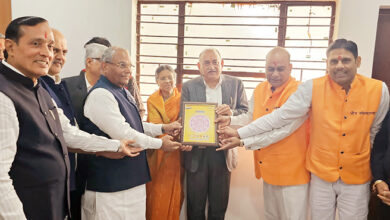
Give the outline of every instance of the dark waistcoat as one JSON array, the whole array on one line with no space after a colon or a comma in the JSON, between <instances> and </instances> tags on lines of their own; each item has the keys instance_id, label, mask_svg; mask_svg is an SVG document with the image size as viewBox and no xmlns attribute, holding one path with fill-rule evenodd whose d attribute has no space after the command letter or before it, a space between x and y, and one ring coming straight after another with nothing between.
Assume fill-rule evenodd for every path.
<instances>
[{"instance_id":1,"label":"dark waistcoat","mask_svg":"<svg viewBox=\"0 0 390 220\"><path fill-rule=\"evenodd\" d=\"M39 82L34 87L32 80L17 73L0 63L0 91L12 100L16 111L19 125L19 135L17 141L17 151L11 168L9 174L12 180L16 192L23 205L24 212L28 220L63 220L65 214L69 209L69 161L68 154L56 108L54 106L48 93L41 87Z\"/></svg>"},{"instance_id":2,"label":"dark waistcoat","mask_svg":"<svg viewBox=\"0 0 390 220\"><path fill-rule=\"evenodd\" d=\"M145 151L143 151L136 157L125 157L122 159L110 159L103 157L99 157L92 155L88 155L88 160L87 189L89 190L101 192L114 192L128 189L145 183L150 181L150 176ZM127 90L114 85L103 76L99 80L90 92L98 88L102 88L107 90L113 94L119 106L121 113L132 128L139 132L144 133L141 119L133 98ZM82 129L90 133L111 138L85 117ZM96 108L104 108L108 106L96 106Z\"/></svg>"},{"instance_id":3,"label":"dark waistcoat","mask_svg":"<svg viewBox=\"0 0 390 220\"><path fill-rule=\"evenodd\" d=\"M40 78L42 87L45 88L56 103L58 107L62 109L64 114L70 121L71 126L72 125L76 125L75 116L67 87L65 81L61 81L59 84L55 84L54 80L50 77L48 76L44 76ZM76 189L75 182L75 154L70 152L69 153L69 157L71 169L70 170L70 189L71 191Z\"/></svg>"}]
</instances>

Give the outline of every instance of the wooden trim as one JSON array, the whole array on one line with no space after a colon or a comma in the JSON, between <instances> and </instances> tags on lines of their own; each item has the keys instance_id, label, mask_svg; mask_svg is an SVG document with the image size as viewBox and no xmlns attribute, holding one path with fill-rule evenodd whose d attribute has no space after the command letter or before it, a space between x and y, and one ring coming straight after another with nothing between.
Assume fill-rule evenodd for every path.
<instances>
[{"instance_id":1,"label":"wooden trim","mask_svg":"<svg viewBox=\"0 0 390 220\"><path fill-rule=\"evenodd\" d=\"M155 56L157 57L176 58L177 63L169 63L177 66L177 74L176 85L181 90L182 81L187 77L184 75L199 75L199 70L184 69L185 65L193 66L197 64L184 64L184 58L196 59L194 57L184 57L184 45L196 46L237 47L264 47L269 48L273 46L251 45L223 45L199 44L195 43L189 44L184 44L184 39L188 38L201 39L233 39L222 37L207 37L185 36L184 25L217 25L221 26L226 25L232 26L236 25L243 26L273 26L279 28L278 39L244 38L233 38L239 40L272 40L276 42L278 46L285 46L285 42L293 40L308 41L327 41L330 43L333 37L336 8L336 3L334 0L330 1L318 1L314 0L302 1L269 1L265 0L242 1L238 0L234 1L226 0L213 1L205 0L192 1L186 0L167 0L163 1L151 0L138 0L137 22L137 26L143 23L154 23L178 25L178 36L140 35L140 29L137 29L137 37L138 43L137 48L142 44L173 45L177 45L177 56ZM291 6L330 6L332 11L332 16L312 17L312 19L319 18L326 18L330 19L330 25L309 25L312 27L330 27L329 39L286 39L286 31L288 27L307 27L307 25L287 25L287 18L306 18L309 16L288 16L288 8ZM280 5L280 16L244 16L192 15L185 15L186 3L212 3L219 4L223 3L252 4L276 4ZM261 18L266 17L270 17L279 18L279 24L274 25L264 24L219 24L185 23L186 17L252 17L257 17ZM141 4L174 4L179 5L179 9L178 18L178 22L142 21L142 16L174 16L170 15L141 14ZM222 73L229 75L243 77L265 78L265 74L258 72L228 71ZM147 42L140 42L141 37L156 37L177 38L177 43ZM141 57L156 57L152 55L141 55L137 49L137 67L141 64L157 64L157 62L139 62ZM318 48L322 49L327 47L321 46L287 46L287 48ZM317 68L293 68L301 71L301 79L303 70L324 70ZM313 61L294 61L297 62L325 62L318 60ZM248 68L260 68L260 66L248 66ZM240 66L231 65L231 67L244 67ZM137 80L139 83L138 71L137 73ZM241 60L239 59L231 59L234 60Z\"/></svg>"},{"instance_id":2,"label":"wooden trim","mask_svg":"<svg viewBox=\"0 0 390 220\"><path fill-rule=\"evenodd\" d=\"M285 46L285 41L287 25L287 10L288 6L285 4L281 4L280 7L280 14L278 30L278 46L283 47Z\"/></svg>"},{"instance_id":3,"label":"wooden trim","mask_svg":"<svg viewBox=\"0 0 390 220\"><path fill-rule=\"evenodd\" d=\"M145 4L145 3L150 4L177 4L185 2L186 3L218 3L218 4L223 3L227 3L248 4L259 4L263 3L268 4L277 4L284 3L287 1L285 0L281 0L277 1L273 0L213 0L215 1L207 0L138 0L138 2ZM335 0L323 1L325 0L300 0L302 1L297 1L293 3L296 4L306 4L304 5L313 4L327 4L331 2L335 2Z\"/></svg>"},{"instance_id":4,"label":"wooden trim","mask_svg":"<svg viewBox=\"0 0 390 220\"><path fill-rule=\"evenodd\" d=\"M140 54L140 45L141 47L140 32L141 26L139 22L137 22L136 23L136 35L137 33L136 40L136 53L137 55ZM140 62L140 57L138 56L136 56L136 82L139 89L140 87L140 73L141 69ZM136 20L139 21L141 18L140 13L138 13L139 12L141 11L141 5L138 1L137 7L137 13Z\"/></svg>"},{"instance_id":5,"label":"wooden trim","mask_svg":"<svg viewBox=\"0 0 390 220\"><path fill-rule=\"evenodd\" d=\"M0 0L0 33L5 34L5 31L8 25L11 21L12 20L11 9L11 0Z\"/></svg>"},{"instance_id":6,"label":"wooden trim","mask_svg":"<svg viewBox=\"0 0 390 220\"><path fill-rule=\"evenodd\" d=\"M176 71L177 75L176 80L176 84L179 91L181 91L183 76L184 48L184 43L185 23L185 3L183 2L179 4L179 13L178 24L179 22L178 29L178 36L184 36L178 38L177 48L178 46L177 53L177 67Z\"/></svg>"},{"instance_id":7,"label":"wooden trim","mask_svg":"<svg viewBox=\"0 0 390 220\"><path fill-rule=\"evenodd\" d=\"M332 4L331 2L332 12L330 24L329 39L328 43L331 44L333 41L334 32L335 28L335 20L336 8L336 4L334 1Z\"/></svg>"}]
</instances>

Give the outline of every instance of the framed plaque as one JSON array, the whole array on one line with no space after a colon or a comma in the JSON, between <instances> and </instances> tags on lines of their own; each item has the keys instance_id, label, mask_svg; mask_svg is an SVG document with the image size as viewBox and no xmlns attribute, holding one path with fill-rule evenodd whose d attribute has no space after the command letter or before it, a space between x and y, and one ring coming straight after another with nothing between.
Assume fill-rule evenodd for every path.
<instances>
[{"instance_id":1,"label":"framed plaque","mask_svg":"<svg viewBox=\"0 0 390 220\"><path fill-rule=\"evenodd\" d=\"M182 144L194 145L201 146L218 146L218 136L216 132L217 126L215 123L216 115L215 110L218 104L214 103L183 102L182 109L182 118L183 116L182 125L181 140Z\"/></svg>"}]
</instances>

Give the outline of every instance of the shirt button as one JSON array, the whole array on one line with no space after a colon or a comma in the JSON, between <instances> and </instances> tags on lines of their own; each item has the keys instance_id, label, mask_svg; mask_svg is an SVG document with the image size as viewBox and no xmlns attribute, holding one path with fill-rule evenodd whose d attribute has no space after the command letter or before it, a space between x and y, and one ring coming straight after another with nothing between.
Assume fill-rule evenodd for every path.
<instances>
[{"instance_id":1,"label":"shirt button","mask_svg":"<svg viewBox=\"0 0 390 220\"><path fill-rule=\"evenodd\" d=\"M342 136L346 136L345 132L344 134L343 132Z\"/></svg>"},{"instance_id":2,"label":"shirt button","mask_svg":"<svg viewBox=\"0 0 390 220\"><path fill-rule=\"evenodd\" d=\"M267 111L270 109L266 108L266 112Z\"/></svg>"},{"instance_id":3,"label":"shirt button","mask_svg":"<svg viewBox=\"0 0 390 220\"><path fill-rule=\"evenodd\" d=\"M272 96L268 97L271 99L272 99Z\"/></svg>"},{"instance_id":4,"label":"shirt button","mask_svg":"<svg viewBox=\"0 0 390 220\"><path fill-rule=\"evenodd\" d=\"M345 102L347 102L347 99L345 99Z\"/></svg>"},{"instance_id":5,"label":"shirt button","mask_svg":"<svg viewBox=\"0 0 390 220\"><path fill-rule=\"evenodd\" d=\"M345 152L343 151L339 152L342 154Z\"/></svg>"},{"instance_id":6,"label":"shirt button","mask_svg":"<svg viewBox=\"0 0 390 220\"><path fill-rule=\"evenodd\" d=\"M339 168L341 171L343 167L341 166Z\"/></svg>"},{"instance_id":7,"label":"shirt button","mask_svg":"<svg viewBox=\"0 0 390 220\"><path fill-rule=\"evenodd\" d=\"M46 110L44 113L45 117L47 114Z\"/></svg>"},{"instance_id":8,"label":"shirt button","mask_svg":"<svg viewBox=\"0 0 390 220\"><path fill-rule=\"evenodd\" d=\"M59 135L56 133L53 134L57 137Z\"/></svg>"},{"instance_id":9,"label":"shirt button","mask_svg":"<svg viewBox=\"0 0 390 220\"><path fill-rule=\"evenodd\" d=\"M259 161L260 164L262 164L262 161Z\"/></svg>"},{"instance_id":10,"label":"shirt button","mask_svg":"<svg viewBox=\"0 0 390 220\"><path fill-rule=\"evenodd\" d=\"M347 116L344 116L344 119L347 119Z\"/></svg>"}]
</instances>

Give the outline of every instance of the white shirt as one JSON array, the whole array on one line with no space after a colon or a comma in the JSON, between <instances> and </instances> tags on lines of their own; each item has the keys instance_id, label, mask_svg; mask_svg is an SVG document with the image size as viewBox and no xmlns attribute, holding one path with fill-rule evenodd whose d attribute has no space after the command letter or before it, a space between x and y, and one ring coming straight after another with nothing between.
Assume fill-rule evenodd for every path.
<instances>
[{"instance_id":1,"label":"white shirt","mask_svg":"<svg viewBox=\"0 0 390 220\"><path fill-rule=\"evenodd\" d=\"M17 149L16 143L19 135L19 123L14 105L11 99L0 91L0 172L0 219L14 220L26 219L23 211L22 204L17 195L14 188L9 174ZM107 138L89 134L78 129L77 127L70 125L69 121L63 113L61 109L57 108L59 118L62 128L65 141L68 147L80 149L91 152L102 151L116 151L120 145L120 141L107 139ZM3 60L3 64L20 74L23 75L22 73Z\"/></svg>"},{"instance_id":2,"label":"white shirt","mask_svg":"<svg viewBox=\"0 0 390 220\"><path fill-rule=\"evenodd\" d=\"M222 78L223 76L221 75L218 83L215 88L210 88L205 81L203 81L205 85L206 89L206 102L211 103L218 103L218 105L221 105L222 103L222 88L221 90Z\"/></svg>"},{"instance_id":3,"label":"white shirt","mask_svg":"<svg viewBox=\"0 0 390 220\"><path fill-rule=\"evenodd\" d=\"M55 84L56 85L60 84L62 80L61 79L60 75L59 74L53 75L55 76L48 74L46 75L48 76L53 79L53 80Z\"/></svg>"},{"instance_id":4,"label":"white shirt","mask_svg":"<svg viewBox=\"0 0 390 220\"><path fill-rule=\"evenodd\" d=\"M307 116L298 119L289 124L286 125L280 128L275 129L271 131L260 134L249 136L245 138L240 138L244 143L246 149L251 150L257 150L266 147L283 139L287 137L297 129L304 123L307 118ZM235 125L244 126L248 124L253 121L254 99L254 92L249 101L249 107L248 112L240 115L235 116L231 116L231 125Z\"/></svg>"},{"instance_id":5,"label":"white shirt","mask_svg":"<svg viewBox=\"0 0 390 220\"><path fill-rule=\"evenodd\" d=\"M293 94L290 97L285 104L283 104L280 108L276 110L271 113L257 119L248 125L238 129L239 136L243 139L251 137L255 135L261 134L265 132L269 132L276 128L280 128L284 126L288 126L289 124L297 121L298 120L303 120L303 118L307 116L311 106L313 81L309 80L300 85L297 91ZM389 96L388 89L385 83L382 83L382 92L380 104L370 130L370 134L371 146L373 142L376 134L379 130L382 122L388 110L389 106ZM272 139L274 135L271 133L270 138ZM272 140L273 144L276 142ZM294 131L291 131L290 134Z\"/></svg>"},{"instance_id":6,"label":"white shirt","mask_svg":"<svg viewBox=\"0 0 390 220\"><path fill-rule=\"evenodd\" d=\"M144 133L141 133L133 129L120 112L119 105L112 93L105 89L101 88L96 88L87 97L84 108L84 115L100 129L114 139L130 139L135 140L135 144L132 145L146 149L159 149L162 144L162 140L157 138L151 138L162 134L161 130L162 126L161 124L155 124L143 122Z\"/></svg>"},{"instance_id":7,"label":"white shirt","mask_svg":"<svg viewBox=\"0 0 390 220\"><path fill-rule=\"evenodd\" d=\"M84 74L85 78L86 85L87 91L88 93L89 91L93 86L89 83L87 78L86 75L87 74Z\"/></svg>"}]
</instances>

